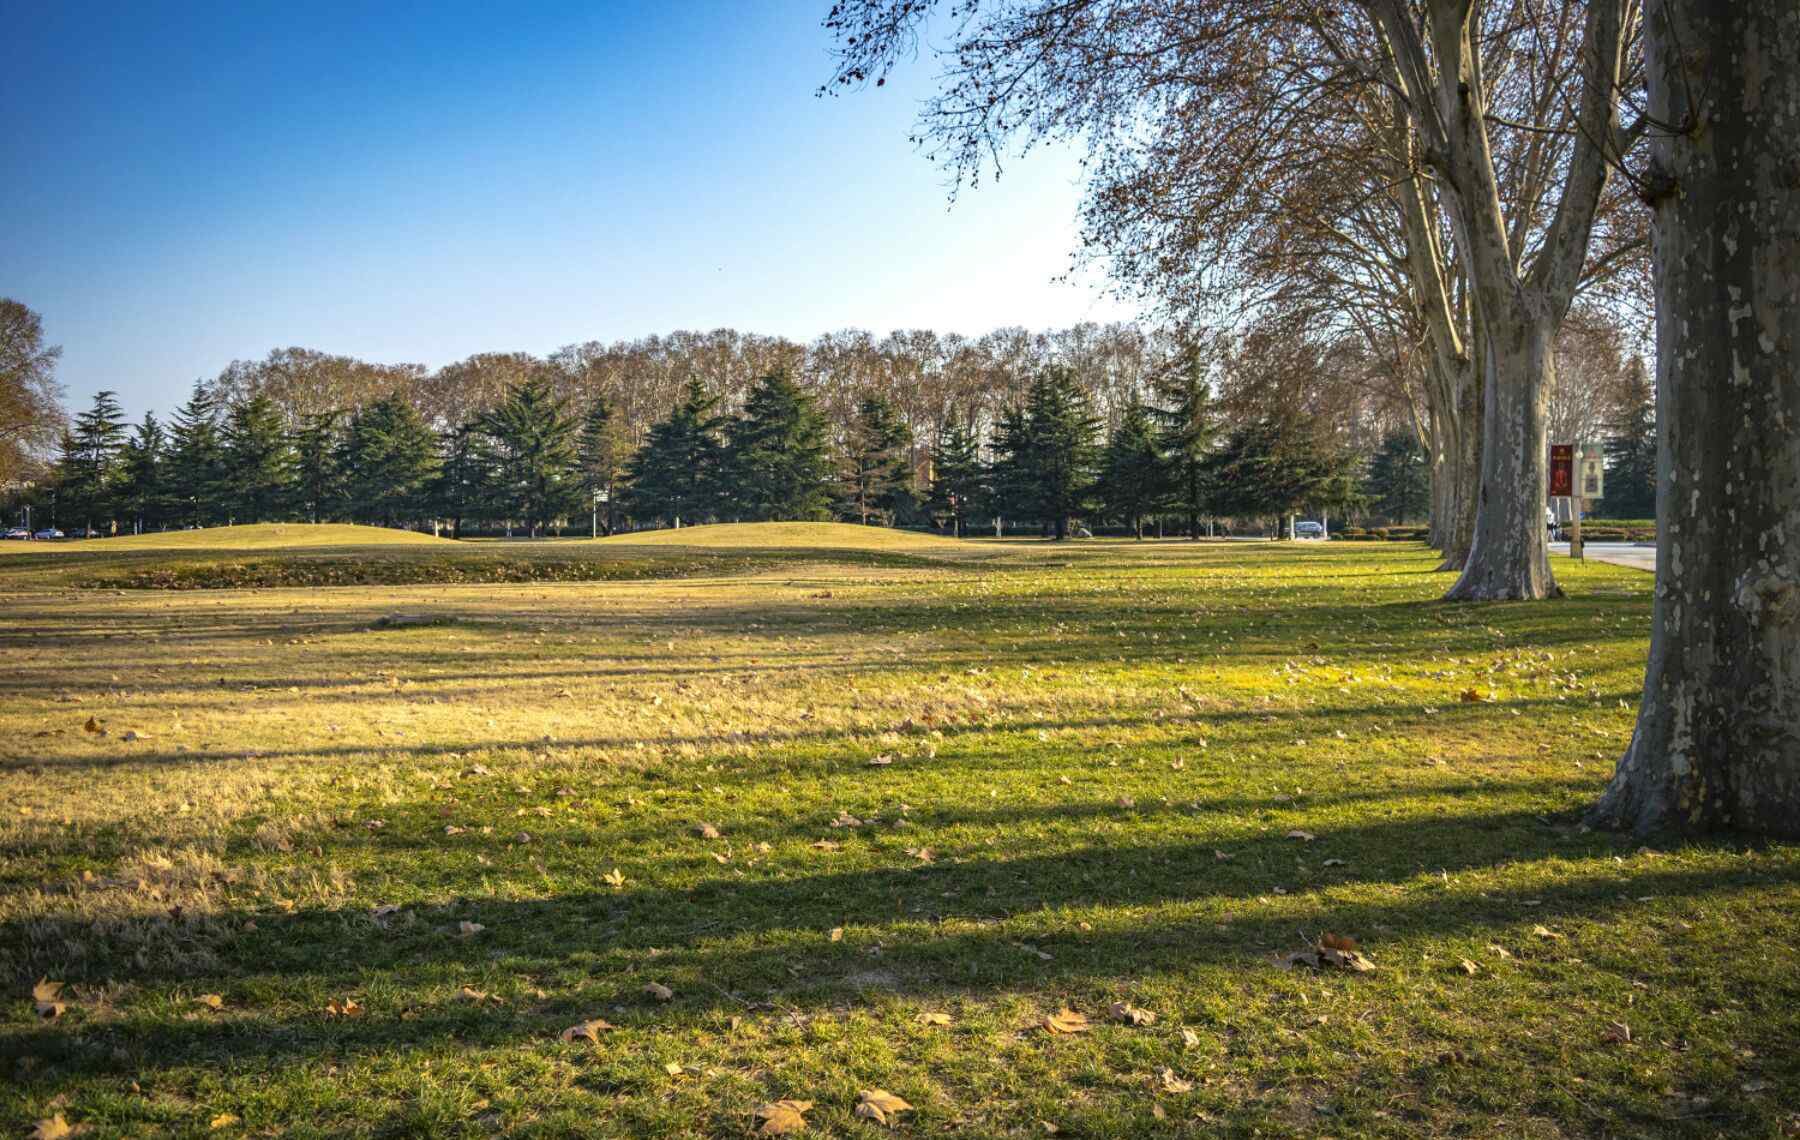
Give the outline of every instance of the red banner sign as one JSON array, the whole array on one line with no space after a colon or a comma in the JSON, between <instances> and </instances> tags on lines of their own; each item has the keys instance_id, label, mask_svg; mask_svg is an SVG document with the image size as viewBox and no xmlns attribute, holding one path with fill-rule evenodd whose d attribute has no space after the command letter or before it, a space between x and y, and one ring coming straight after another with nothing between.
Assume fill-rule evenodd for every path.
<instances>
[{"instance_id":1,"label":"red banner sign","mask_svg":"<svg viewBox=\"0 0 1800 1140\"><path fill-rule=\"evenodd\" d=\"M1549 495L1553 497L1568 497L1573 495L1574 446L1567 444L1550 446Z\"/></svg>"}]
</instances>

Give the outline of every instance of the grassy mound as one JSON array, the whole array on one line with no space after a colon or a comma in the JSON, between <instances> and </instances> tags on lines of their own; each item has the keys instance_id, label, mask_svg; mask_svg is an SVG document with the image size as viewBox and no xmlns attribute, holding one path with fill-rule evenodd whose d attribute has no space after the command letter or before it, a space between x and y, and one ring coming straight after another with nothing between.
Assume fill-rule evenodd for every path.
<instances>
[{"instance_id":1,"label":"grassy mound","mask_svg":"<svg viewBox=\"0 0 1800 1140\"><path fill-rule=\"evenodd\" d=\"M110 551L189 550L273 550L360 546L415 546L448 547L452 541L420 533L373 526L331 523L325 524L285 523L218 527L195 530L157 532L85 542L47 544L40 549L89 552Z\"/></svg>"},{"instance_id":2,"label":"grassy mound","mask_svg":"<svg viewBox=\"0 0 1800 1140\"><path fill-rule=\"evenodd\" d=\"M967 556L976 548L965 541L913 531L843 523L773 522L769 523L729 523L630 533L597 540L600 544L675 546L705 548L807 549L841 551L863 551Z\"/></svg>"}]
</instances>

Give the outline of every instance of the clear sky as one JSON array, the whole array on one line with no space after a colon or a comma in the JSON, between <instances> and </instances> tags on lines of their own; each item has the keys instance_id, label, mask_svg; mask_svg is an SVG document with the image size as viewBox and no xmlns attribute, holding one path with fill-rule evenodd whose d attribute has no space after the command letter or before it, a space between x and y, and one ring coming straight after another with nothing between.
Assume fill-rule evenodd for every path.
<instances>
[{"instance_id":1,"label":"clear sky","mask_svg":"<svg viewBox=\"0 0 1800 1140\"><path fill-rule=\"evenodd\" d=\"M1077 163L1069 150L1037 151L949 207L944 173L908 143L909 127L938 70L926 55L884 88L819 99L814 92L830 69L823 0L666 0L662 3L541 2L345 3L0 0L0 106L7 108L0 187L0 292L35 308L66 354L59 374L76 406L102 386L118 389L131 413L172 407L196 378L285 345L436 366L482 350L545 351L575 341L724 326L803 339L848 326L978 332L1009 323L1041 328L1131 315L1094 283L1057 283L1074 249Z\"/></svg>"}]
</instances>

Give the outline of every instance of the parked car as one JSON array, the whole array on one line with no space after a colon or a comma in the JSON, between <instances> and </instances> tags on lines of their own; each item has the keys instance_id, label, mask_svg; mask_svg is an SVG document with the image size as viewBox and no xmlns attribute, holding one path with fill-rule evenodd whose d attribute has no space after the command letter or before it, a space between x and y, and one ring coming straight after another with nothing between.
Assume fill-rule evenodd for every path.
<instances>
[{"instance_id":1,"label":"parked car","mask_svg":"<svg viewBox=\"0 0 1800 1140\"><path fill-rule=\"evenodd\" d=\"M10 540L29 540L31 537L31 532L24 528L13 528L6 531L3 537Z\"/></svg>"},{"instance_id":2,"label":"parked car","mask_svg":"<svg viewBox=\"0 0 1800 1140\"><path fill-rule=\"evenodd\" d=\"M1327 535L1323 524L1317 521L1303 520L1294 523L1294 538L1299 539L1324 539Z\"/></svg>"},{"instance_id":3,"label":"parked car","mask_svg":"<svg viewBox=\"0 0 1800 1140\"><path fill-rule=\"evenodd\" d=\"M40 540L61 539L65 537L63 532L59 529L53 528L45 528L35 533L34 538Z\"/></svg>"}]
</instances>

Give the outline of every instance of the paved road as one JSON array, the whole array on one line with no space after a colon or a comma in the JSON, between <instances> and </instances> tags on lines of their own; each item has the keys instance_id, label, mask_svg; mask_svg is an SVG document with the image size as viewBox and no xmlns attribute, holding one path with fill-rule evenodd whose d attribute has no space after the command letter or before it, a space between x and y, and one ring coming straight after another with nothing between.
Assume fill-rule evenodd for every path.
<instances>
[{"instance_id":1,"label":"paved road","mask_svg":"<svg viewBox=\"0 0 1800 1140\"><path fill-rule=\"evenodd\" d=\"M1630 543L1591 543L1584 543L1584 558L1596 560L1653 572L1656 567L1656 551L1654 545L1642 545ZM1564 542L1553 542L1550 546L1553 558L1568 556L1568 544Z\"/></svg>"}]
</instances>

